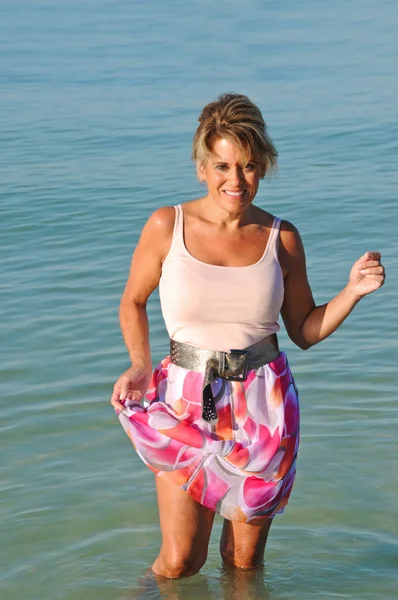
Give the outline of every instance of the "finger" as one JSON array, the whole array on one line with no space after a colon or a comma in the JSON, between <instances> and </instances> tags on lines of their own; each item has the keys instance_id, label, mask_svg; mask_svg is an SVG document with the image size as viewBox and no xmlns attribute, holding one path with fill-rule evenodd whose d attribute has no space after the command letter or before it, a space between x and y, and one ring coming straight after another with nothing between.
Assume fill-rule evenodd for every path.
<instances>
[{"instance_id":1,"label":"finger","mask_svg":"<svg viewBox=\"0 0 398 600\"><path fill-rule=\"evenodd\" d=\"M384 283L385 277L382 275L367 275L368 278L378 282Z\"/></svg>"},{"instance_id":2,"label":"finger","mask_svg":"<svg viewBox=\"0 0 398 600\"><path fill-rule=\"evenodd\" d=\"M363 258L360 258L355 264L356 267L359 268L366 268L376 266L380 266L381 264L380 260L367 260Z\"/></svg>"},{"instance_id":3,"label":"finger","mask_svg":"<svg viewBox=\"0 0 398 600\"><path fill-rule=\"evenodd\" d=\"M368 268L373 267L382 266L379 260L374 260L370 261L361 261L360 264L361 268Z\"/></svg>"},{"instance_id":4,"label":"finger","mask_svg":"<svg viewBox=\"0 0 398 600\"><path fill-rule=\"evenodd\" d=\"M119 389L118 389L115 384L113 391L110 402L112 403L119 400Z\"/></svg>"},{"instance_id":5,"label":"finger","mask_svg":"<svg viewBox=\"0 0 398 600\"><path fill-rule=\"evenodd\" d=\"M140 391L136 390L134 390L131 394L131 399L136 402L140 402L143 396L143 395Z\"/></svg>"},{"instance_id":6,"label":"finger","mask_svg":"<svg viewBox=\"0 0 398 600\"><path fill-rule=\"evenodd\" d=\"M381 253L379 252L374 252L368 251L361 257L360 261L361 259L372 260L380 260L381 256Z\"/></svg>"},{"instance_id":7,"label":"finger","mask_svg":"<svg viewBox=\"0 0 398 600\"><path fill-rule=\"evenodd\" d=\"M126 397L122 397L121 387L120 385L120 381L119 381L114 385L113 392L111 398L111 403L115 408L119 410L123 410L124 408L123 404L119 401L123 401Z\"/></svg>"},{"instance_id":8,"label":"finger","mask_svg":"<svg viewBox=\"0 0 398 600\"><path fill-rule=\"evenodd\" d=\"M360 273L366 275L382 275L384 272L384 268L381 266L374 266L370 268L365 268L360 270Z\"/></svg>"},{"instance_id":9,"label":"finger","mask_svg":"<svg viewBox=\"0 0 398 600\"><path fill-rule=\"evenodd\" d=\"M112 406L118 411L123 411L124 409L124 407L119 401L112 398L111 401Z\"/></svg>"},{"instance_id":10,"label":"finger","mask_svg":"<svg viewBox=\"0 0 398 600\"><path fill-rule=\"evenodd\" d=\"M122 400L126 399L127 396L129 391L129 382L128 380L126 381L121 381L120 384L120 392L119 396L120 400Z\"/></svg>"}]
</instances>

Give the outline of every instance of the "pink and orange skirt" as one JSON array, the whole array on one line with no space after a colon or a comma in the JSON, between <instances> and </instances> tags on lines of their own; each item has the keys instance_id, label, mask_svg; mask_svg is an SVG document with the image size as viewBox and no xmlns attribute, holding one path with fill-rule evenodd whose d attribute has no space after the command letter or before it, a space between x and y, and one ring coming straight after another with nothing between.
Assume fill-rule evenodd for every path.
<instances>
[{"instance_id":1,"label":"pink and orange skirt","mask_svg":"<svg viewBox=\"0 0 398 600\"><path fill-rule=\"evenodd\" d=\"M282 512L290 495L296 474L296 460L299 442L299 406L297 390L285 355L282 351L276 360L254 371L250 371L245 382L228 381L220 378L211 383L219 420L215 424L209 424L201 418L201 408L203 373L194 372L174 365L167 356L155 370L144 403L126 402L124 410L117 416L143 462L158 475L178 485L200 503L232 521L249 522L259 518L273 518L275 514Z\"/></svg>"}]
</instances>

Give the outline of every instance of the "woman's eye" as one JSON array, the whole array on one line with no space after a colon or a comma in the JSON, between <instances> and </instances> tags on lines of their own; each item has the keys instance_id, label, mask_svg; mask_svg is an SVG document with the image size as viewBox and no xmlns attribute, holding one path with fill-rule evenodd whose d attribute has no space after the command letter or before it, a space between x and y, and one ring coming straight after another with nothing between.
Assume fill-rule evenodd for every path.
<instances>
[{"instance_id":1,"label":"woman's eye","mask_svg":"<svg viewBox=\"0 0 398 600\"><path fill-rule=\"evenodd\" d=\"M225 171L227 169L227 165L216 165L216 169L218 170Z\"/></svg>"},{"instance_id":2,"label":"woman's eye","mask_svg":"<svg viewBox=\"0 0 398 600\"><path fill-rule=\"evenodd\" d=\"M255 170L255 165L252 163L248 163L245 168L247 168L245 169L251 171Z\"/></svg>"}]
</instances>

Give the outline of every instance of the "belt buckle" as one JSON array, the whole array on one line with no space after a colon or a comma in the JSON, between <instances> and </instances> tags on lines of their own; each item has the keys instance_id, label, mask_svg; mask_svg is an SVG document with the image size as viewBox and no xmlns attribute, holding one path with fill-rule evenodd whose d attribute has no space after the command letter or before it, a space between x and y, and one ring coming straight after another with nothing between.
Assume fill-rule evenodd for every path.
<instances>
[{"instance_id":1,"label":"belt buckle","mask_svg":"<svg viewBox=\"0 0 398 600\"><path fill-rule=\"evenodd\" d=\"M248 350L242 350L232 349L225 353L225 357L223 373L222 377L227 380L232 381L246 381L248 368L247 364ZM232 359L232 364L230 368L228 368L228 359L230 356ZM239 373L236 371L242 371ZM228 374L232 372L232 374Z\"/></svg>"}]
</instances>

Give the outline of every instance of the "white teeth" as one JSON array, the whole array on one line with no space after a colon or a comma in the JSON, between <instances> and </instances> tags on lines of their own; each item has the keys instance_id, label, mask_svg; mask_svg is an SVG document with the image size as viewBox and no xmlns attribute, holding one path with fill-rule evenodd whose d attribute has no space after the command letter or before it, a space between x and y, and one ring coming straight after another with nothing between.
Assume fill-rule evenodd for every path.
<instances>
[{"instance_id":1,"label":"white teeth","mask_svg":"<svg viewBox=\"0 0 398 600\"><path fill-rule=\"evenodd\" d=\"M242 192L233 192L225 190L224 190L227 195L234 196L240 196L244 193Z\"/></svg>"}]
</instances>

